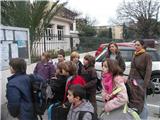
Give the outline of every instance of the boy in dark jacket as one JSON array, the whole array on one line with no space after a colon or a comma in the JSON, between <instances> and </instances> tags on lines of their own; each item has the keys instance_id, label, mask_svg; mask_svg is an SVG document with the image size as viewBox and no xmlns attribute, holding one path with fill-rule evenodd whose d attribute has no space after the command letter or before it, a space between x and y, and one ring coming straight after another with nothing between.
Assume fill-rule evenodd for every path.
<instances>
[{"instance_id":1,"label":"boy in dark jacket","mask_svg":"<svg viewBox=\"0 0 160 120\"><path fill-rule=\"evenodd\" d=\"M7 92L6 96L8 101L8 109L10 113L12 116L17 118L20 120L37 120L37 118L34 112L32 100L31 91L31 84L30 79L28 75L26 75L26 61L25 63L24 59L18 58L13 58L15 59L11 59L10 63L9 61L10 69L11 73L13 74L12 76L8 78L7 88ZM37 76L36 80L43 80Z\"/></svg>"}]
</instances>

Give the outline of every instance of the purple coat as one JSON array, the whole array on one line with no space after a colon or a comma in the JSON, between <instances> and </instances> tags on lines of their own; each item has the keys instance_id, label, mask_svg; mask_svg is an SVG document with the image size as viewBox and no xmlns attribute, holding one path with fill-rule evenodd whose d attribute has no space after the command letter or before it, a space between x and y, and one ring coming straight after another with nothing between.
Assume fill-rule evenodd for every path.
<instances>
[{"instance_id":1,"label":"purple coat","mask_svg":"<svg viewBox=\"0 0 160 120\"><path fill-rule=\"evenodd\" d=\"M55 67L52 63L48 62L49 63L38 62L34 70L34 74L37 74L44 78L46 80L51 79L54 75L55 77L55 71L56 73Z\"/></svg>"}]
</instances>

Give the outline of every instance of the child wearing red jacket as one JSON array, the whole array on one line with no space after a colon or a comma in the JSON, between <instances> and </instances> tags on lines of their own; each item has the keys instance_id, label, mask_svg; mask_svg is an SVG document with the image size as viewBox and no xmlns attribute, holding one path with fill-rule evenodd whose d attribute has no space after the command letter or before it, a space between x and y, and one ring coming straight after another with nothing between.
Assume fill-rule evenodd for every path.
<instances>
[{"instance_id":1,"label":"child wearing red jacket","mask_svg":"<svg viewBox=\"0 0 160 120\"><path fill-rule=\"evenodd\" d=\"M65 91L64 102L67 101L67 94L66 96L69 87L72 85L79 85L83 86L87 83L86 82L83 77L82 77L78 75L77 76L76 68L77 70L76 65L76 64L71 61L68 61L64 63L68 64L67 65L69 69L67 72L68 72L68 78L66 82L66 83Z\"/></svg>"}]
</instances>

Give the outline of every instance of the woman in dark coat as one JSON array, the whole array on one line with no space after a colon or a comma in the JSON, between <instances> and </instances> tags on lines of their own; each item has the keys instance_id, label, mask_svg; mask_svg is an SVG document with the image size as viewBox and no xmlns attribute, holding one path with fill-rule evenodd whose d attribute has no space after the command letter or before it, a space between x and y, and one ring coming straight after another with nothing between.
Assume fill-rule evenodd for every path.
<instances>
[{"instance_id":1,"label":"woman in dark coat","mask_svg":"<svg viewBox=\"0 0 160 120\"><path fill-rule=\"evenodd\" d=\"M119 65L123 72L125 71L125 63L122 56L121 55L121 54L116 43L112 42L110 42L108 46L108 48L107 52L106 57L117 61Z\"/></svg>"},{"instance_id":2,"label":"woman in dark coat","mask_svg":"<svg viewBox=\"0 0 160 120\"><path fill-rule=\"evenodd\" d=\"M135 43L135 52L131 63L131 67L129 75L129 79L133 79L136 80L137 83L142 86L145 91L146 91L146 89L148 85L151 75L152 69L152 62L151 57L146 51L144 45L144 41L140 40L136 40ZM141 112L140 116L142 120L147 120L148 115L148 111L146 101L146 96L145 98L144 103L144 107L142 113ZM147 95L143 95L145 96Z\"/></svg>"}]
</instances>

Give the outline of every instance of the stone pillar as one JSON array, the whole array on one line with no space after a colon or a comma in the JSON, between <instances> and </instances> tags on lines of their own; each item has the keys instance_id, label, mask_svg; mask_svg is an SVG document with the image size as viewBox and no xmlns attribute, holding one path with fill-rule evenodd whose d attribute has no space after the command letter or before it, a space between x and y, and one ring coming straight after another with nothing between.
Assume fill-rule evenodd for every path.
<instances>
[{"instance_id":1,"label":"stone pillar","mask_svg":"<svg viewBox=\"0 0 160 120\"><path fill-rule=\"evenodd\" d=\"M57 25L58 24L54 24L53 28L54 30L54 34L58 35L56 34L58 34Z\"/></svg>"}]
</instances>

